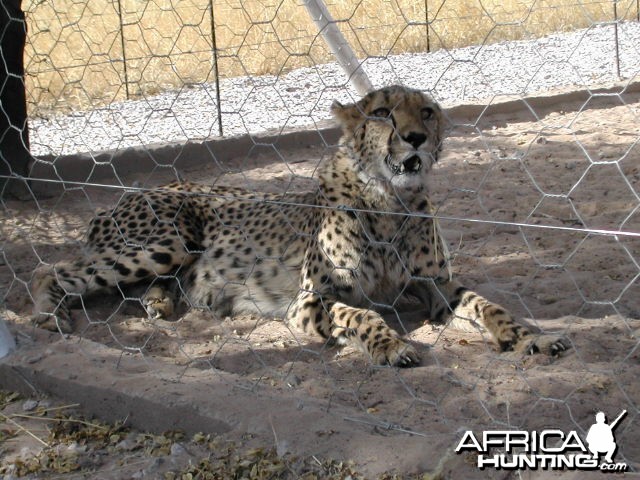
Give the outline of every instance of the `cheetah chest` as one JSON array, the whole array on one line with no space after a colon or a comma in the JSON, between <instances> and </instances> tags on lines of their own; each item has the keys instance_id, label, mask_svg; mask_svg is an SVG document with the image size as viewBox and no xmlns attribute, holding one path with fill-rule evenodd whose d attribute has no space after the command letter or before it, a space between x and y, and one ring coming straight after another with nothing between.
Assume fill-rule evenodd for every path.
<instances>
[{"instance_id":1,"label":"cheetah chest","mask_svg":"<svg viewBox=\"0 0 640 480\"><path fill-rule=\"evenodd\" d=\"M331 283L341 294L342 299L353 304L362 305L372 302L392 305L401 294L411 279L412 254L407 249L411 243L410 238L418 234L408 224L402 216L378 214L368 214L341 212L332 215L324 221L318 235L318 244L320 252L324 258L324 268L331 272L320 278L320 284L326 283L326 276L331 277Z\"/></svg>"}]
</instances>

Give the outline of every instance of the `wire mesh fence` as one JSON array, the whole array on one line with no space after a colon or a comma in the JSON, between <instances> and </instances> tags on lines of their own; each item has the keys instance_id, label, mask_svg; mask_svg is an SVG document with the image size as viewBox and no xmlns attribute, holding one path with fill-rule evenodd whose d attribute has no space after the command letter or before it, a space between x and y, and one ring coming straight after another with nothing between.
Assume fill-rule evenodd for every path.
<instances>
[{"instance_id":1,"label":"wire mesh fence","mask_svg":"<svg viewBox=\"0 0 640 480\"><path fill-rule=\"evenodd\" d=\"M439 159L429 174L429 210L318 202L319 180L340 150L337 130L330 121L332 101L349 104L360 99L301 2L275 1L103 1L89 2L24 2L25 22L15 1L2 7L6 82L2 90L2 179L15 179L4 186L0 282L5 315L25 354L14 362L65 371L72 350L79 382L92 384L96 358L109 364L97 386L107 388L145 370L184 386L199 383L235 392L231 402L216 403L217 419L256 418L226 435L254 434L259 442L273 442L280 457L289 452L354 460L373 476L385 471L437 473L448 479L477 476L476 456L452 452L465 431L558 429L585 437L599 410L611 417L628 410L616 430L617 460L633 470L640 466L637 431L640 259L640 28L638 0L606 2L474 2L336 1L326 5L375 88L398 83L426 92L443 107L445 134ZM289 312L268 309L260 284L292 285L292 297L307 289L288 263L312 234L303 221L347 209L365 230L369 218L395 219L396 230L371 236L356 254L384 250L387 276L375 278L379 289L416 277L397 238L411 225L438 225L454 278L542 330L566 337L571 350L557 358L500 351L488 334L475 327L469 333L431 322L437 315L369 295L365 283L352 286L364 292L363 312L377 310L421 358L420 366L405 370L378 365L352 345L341 348L280 321ZM45 309L54 335L32 325L31 312L40 297L43 271L56 278L58 298ZM191 262L217 271L204 301L189 296ZM266 437L258 419L279 400L297 410L295 426L272 419ZM23 81L5 46L27 29ZM234 314L221 308L229 296L251 304L251 314ZM11 108L18 90L25 92L29 128ZM168 245L211 263L184 257L164 268ZM165 185L186 179L206 186L183 194ZM72 285L65 275L74 264L88 275L85 285ZM131 289L116 280L133 272L150 281ZM107 295L86 295L88 285L115 280ZM305 411L330 413L331 423L319 428ZM145 374L135 377L141 392L158 387ZM331 292L319 312L337 319ZM365 271L367 266L334 264L330 271ZM277 239L267 252L255 230ZM111 253L99 259L94 250L100 241ZM206 401L195 393L189 405L204 409ZM34 345L44 345L49 353L33 354ZM307 244L328 256L326 246ZM69 304L68 318L63 318L61 304ZM127 257L144 263L132 268Z\"/></svg>"},{"instance_id":2,"label":"wire mesh fence","mask_svg":"<svg viewBox=\"0 0 640 480\"><path fill-rule=\"evenodd\" d=\"M27 2L24 7L31 29L30 41L25 54L30 113L34 117L54 112L93 108L122 100L152 96L161 91L217 81L219 74L222 78L281 75L294 69L328 63L333 57L301 4L281 1L257 2L214 2L210 0L175 2L133 2L104 0L87 5L83 3L55 4L44 2ZM512 3L366 1L329 3L332 13L360 58L382 57L409 52L424 52L540 37L551 33L608 24L615 26L617 21L638 20L638 6L635 0L621 2L552 2Z\"/></svg>"}]
</instances>

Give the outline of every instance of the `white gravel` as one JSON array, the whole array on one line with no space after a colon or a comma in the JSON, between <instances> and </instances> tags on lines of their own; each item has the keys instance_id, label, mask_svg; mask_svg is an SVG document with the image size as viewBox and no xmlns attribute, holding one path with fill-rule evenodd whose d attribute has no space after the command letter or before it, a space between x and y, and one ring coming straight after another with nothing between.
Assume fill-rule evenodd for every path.
<instances>
[{"instance_id":1,"label":"white gravel","mask_svg":"<svg viewBox=\"0 0 640 480\"><path fill-rule=\"evenodd\" d=\"M376 87L394 83L400 83L428 91L445 106L490 99L498 95L518 96L564 88L581 88L607 85L621 80L617 75L613 25L602 25L568 33L556 34L536 40L510 42L417 54L406 54L367 59L364 63L365 70ZM205 84L168 92L141 100L118 102L105 107L46 119L30 118L31 151L36 155L63 155L78 152L90 152L169 142L201 141L218 135L215 84ZM220 84L224 136L259 133L267 130L295 127L312 127L315 123L329 118L329 105L333 99L349 100L358 96L348 85L344 75L335 62L310 68L298 69L279 76L241 77L222 80ZM640 23L628 22L619 25L620 72L623 80L640 80Z\"/></svg>"}]
</instances>

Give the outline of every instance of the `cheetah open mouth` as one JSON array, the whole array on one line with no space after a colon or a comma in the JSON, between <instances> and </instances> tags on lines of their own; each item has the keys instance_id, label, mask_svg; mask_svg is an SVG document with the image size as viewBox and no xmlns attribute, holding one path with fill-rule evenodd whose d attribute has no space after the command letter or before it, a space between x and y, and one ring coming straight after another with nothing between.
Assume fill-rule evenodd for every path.
<instances>
[{"instance_id":1,"label":"cheetah open mouth","mask_svg":"<svg viewBox=\"0 0 640 480\"><path fill-rule=\"evenodd\" d=\"M422 161L417 155L413 155L407 158L399 163L394 163L392 160L391 155L386 155L385 162L394 175L416 174L421 170L422 166Z\"/></svg>"}]
</instances>

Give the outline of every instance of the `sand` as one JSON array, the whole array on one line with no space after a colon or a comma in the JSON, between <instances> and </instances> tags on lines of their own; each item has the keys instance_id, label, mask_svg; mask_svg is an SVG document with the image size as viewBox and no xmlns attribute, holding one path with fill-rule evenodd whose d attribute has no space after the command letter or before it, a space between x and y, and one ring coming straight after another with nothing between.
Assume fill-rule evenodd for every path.
<instances>
[{"instance_id":1,"label":"sand","mask_svg":"<svg viewBox=\"0 0 640 480\"><path fill-rule=\"evenodd\" d=\"M433 196L453 258L454 274L475 289L547 331L563 332L570 339L573 349L559 358L499 353L487 337L429 325L418 312L395 324L421 352L422 365L408 370L371 366L359 352L329 346L286 328L278 319L250 317L220 319L202 311L182 311L177 321L149 323L138 301L117 294L92 299L72 311L77 331L68 338L33 330L27 319L32 303L27 289L35 266L69 257L80 249L85 226L95 211L117 202L119 190L90 187L69 190L58 196L3 203L3 259L0 277L10 327L18 336L23 365L38 351L42 354L32 365L46 364L49 369L67 369L93 358L103 358L99 382L106 390L129 377L142 392L155 387L163 365L183 373L176 383L196 381L219 392L233 384L233 414L223 438L238 441L252 431L251 445L278 445L283 452L353 461L371 477L387 471L406 473L438 472L445 478L516 478L514 472L477 470L473 455L452 452L465 430L555 428L584 435L601 409L612 419L625 408L629 413L614 431L619 448L616 460L640 469L639 379L640 294L640 95L628 94L565 104L533 113L527 107L508 114L489 115L450 127L443 157L433 173ZM327 149L315 148L240 159L225 172L212 168L181 171L185 179L243 185L260 190L304 189ZM143 185L172 179L172 170L166 169L133 179ZM323 412L323 428L316 415L296 413L295 401L315 406L309 412ZM277 420L277 434L257 427L271 413ZM523 479L547 475L572 479L571 474L537 472L524 473ZM264 411L280 403L291 411L292 422L287 426L286 411Z\"/></svg>"}]
</instances>

